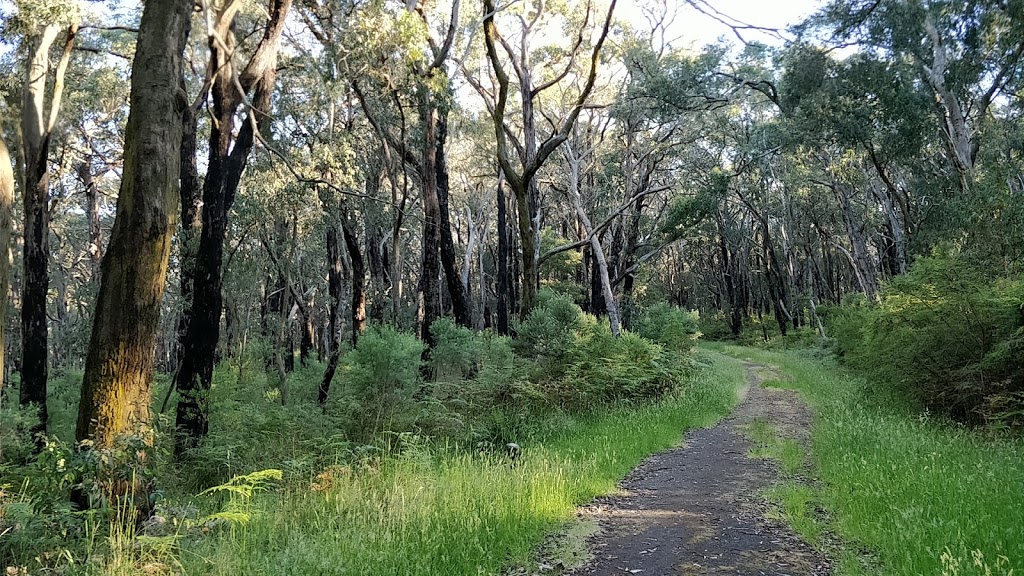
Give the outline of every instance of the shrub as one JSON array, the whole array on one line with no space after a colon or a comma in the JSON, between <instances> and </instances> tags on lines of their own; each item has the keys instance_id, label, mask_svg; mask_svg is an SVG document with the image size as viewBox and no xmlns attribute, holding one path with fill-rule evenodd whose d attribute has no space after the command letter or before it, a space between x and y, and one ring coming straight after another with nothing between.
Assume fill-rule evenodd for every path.
<instances>
[{"instance_id":1,"label":"shrub","mask_svg":"<svg viewBox=\"0 0 1024 576\"><path fill-rule=\"evenodd\" d=\"M698 325L699 316L696 311L686 311L663 302L648 307L640 317L636 326L636 332L645 338L662 345L667 349L678 352L687 352L692 350L697 340L701 335Z\"/></svg>"},{"instance_id":2,"label":"shrub","mask_svg":"<svg viewBox=\"0 0 1024 576\"><path fill-rule=\"evenodd\" d=\"M618 400L646 399L658 397L674 387L679 381L680 355L667 352L658 344L633 333L624 332L617 338L612 336L606 322L592 327L574 349L561 394L563 403L579 407Z\"/></svg>"},{"instance_id":3,"label":"shrub","mask_svg":"<svg viewBox=\"0 0 1024 576\"><path fill-rule=\"evenodd\" d=\"M829 315L831 333L836 339L837 352L846 363L866 373L872 381L893 387L921 406L963 422L976 423L988 422L1008 427L1020 427L1024 422L1021 413L1024 401L1024 278L986 279L985 274L955 257L932 257L919 260L908 275L894 279L883 289L879 304L855 303Z\"/></svg>"},{"instance_id":4,"label":"shrub","mask_svg":"<svg viewBox=\"0 0 1024 576\"><path fill-rule=\"evenodd\" d=\"M374 325L368 328L360 338L356 347L346 356L343 376L347 391L354 402L350 416L353 424L353 436L362 439L372 438L384 430L403 431L410 429L419 415L414 397L420 390L420 377L421 357L425 346L411 334L399 331L391 327Z\"/></svg>"},{"instance_id":5,"label":"shrub","mask_svg":"<svg viewBox=\"0 0 1024 576\"><path fill-rule=\"evenodd\" d=\"M722 311L715 311L710 313L701 314L698 320L699 330L701 334L706 340L713 341L721 341L734 339L727 317Z\"/></svg>"},{"instance_id":6,"label":"shrub","mask_svg":"<svg viewBox=\"0 0 1024 576\"><path fill-rule=\"evenodd\" d=\"M431 371L435 379L449 380L470 377L477 371L480 359L480 341L472 330L458 325L450 318L441 318L431 323L430 332L434 339L434 345L429 354Z\"/></svg>"},{"instance_id":7,"label":"shrub","mask_svg":"<svg viewBox=\"0 0 1024 576\"><path fill-rule=\"evenodd\" d=\"M596 324L594 317L586 314L568 297L545 290L541 292L538 304L525 319L515 325L516 337L511 344L516 354L535 361L530 379L536 382L556 380L564 375L567 357L586 327Z\"/></svg>"}]
</instances>

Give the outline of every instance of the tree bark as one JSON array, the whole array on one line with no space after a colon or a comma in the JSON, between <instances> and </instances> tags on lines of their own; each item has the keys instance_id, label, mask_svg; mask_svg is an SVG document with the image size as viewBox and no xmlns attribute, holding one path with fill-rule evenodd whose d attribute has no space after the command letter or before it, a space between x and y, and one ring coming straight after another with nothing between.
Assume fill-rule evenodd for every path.
<instances>
[{"instance_id":1,"label":"tree bark","mask_svg":"<svg viewBox=\"0 0 1024 576\"><path fill-rule=\"evenodd\" d=\"M180 369L184 352L182 344L185 340L193 302L193 286L195 271L195 259L198 246L198 235L201 229L202 189L198 171L196 154L197 146L197 126L198 116L195 109L190 106L183 112L183 130L180 151L180 214L181 234L179 245L180 271L180 299L182 308L178 320L176 335L176 347L175 370Z\"/></svg>"},{"instance_id":2,"label":"tree bark","mask_svg":"<svg viewBox=\"0 0 1024 576\"><path fill-rule=\"evenodd\" d=\"M91 279L98 279L100 274L100 263L102 259L102 233L99 214L99 198L97 186L93 177L90 163L86 161L78 164L76 170L84 188L88 231L88 242L87 253L89 258Z\"/></svg>"},{"instance_id":3,"label":"tree bark","mask_svg":"<svg viewBox=\"0 0 1024 576\"><path fill-rule=\"evenodd\" d=\"M49 255L49 220L48 203L49 183L48 160L50 138L59 113L64 84L64 78L78 25L72 25L68 30L63 53L56 69L48 115L45 110L46 88L49 75L49 51L60 30L59 26L51 24L42 27L40 33L28 39L29 54L22 112L22 153L24 160L24 223L22 309L21 313L22 349L20 403L24 406L32 404L37 406L37 420L30 430L33 436L46 432L47 414L48 345L46 304L49 287L48 263Z\"/></svg>"},{"instance_id":4,"label":"tree bark","mask_svg":"<svg viewBox=\"0 0 1024 576\"><path fill-rule=\"evenodd\" d=\"M618 307L615 298L609 273L609 268L599 235L594 233L594 228L584 208L580 192L580 177L582 158L589 153L577 153L573 146L567 146L564 150L564 155L569 168L569 187L568 192L576 213L577 217L582 224L584 233L589 237L594 262L596 266L605 306L605 311L609 319L611 333L617 337L621 335L621 327Z\"/></svg>"},{"instance_id":5,"label":"tree bark","mask_svg":"<svg viewBox=\"0 0 1024 576\"><path fill-rule=\"evenodd\" d=\"M352 340L353 348L357 345L359 337L365 330L366 318L366 269L363 256L358 243L358 238L347 220L347 216L343 215L342 224L342 232L352 269L352 300L351 304Z\"/></svg>"},{"instance_id":6,"label":"tree bark","mask_svg":"<svg viewBox=\"0 0 1024 576\"><path fill-rule=\"evenodd\" d=\"M459 269L451 230L449 204L449 177L446 160L446 147L448 128L448 115L446 110L438 109L436 117L437 127L435 163L438 207L437 221L439 236L441 260L452 302L453 314L457 323L462 326L472 329L472 307L467 283L463 283Z\"/></svg>"},{"instance_id":7,"label":"tree bark","mask_svg":"<svg viewBox=\"0 0 1024 576\"><path fill-rule=\"evenodd\" d=\"M6 380L5 360L6 346L5 333L7 324L6 319L9 291L11 256L12 214L14 198L14 177L10 154L1 136L0 139L0 399L2 399L3 390Z\"/></svg>"},{"instance_id":8,"label":"tree bark","mask_svg":"<svg viewBox=\"0 0 1024 576\"><path fill-rule=\"evenodd\" d=\"M429 105L428 96L424 95L421 104L421 112L424 116L424 133L423 152L420 165L421 199L423 206L423 223L422 246L423 250L419 283L419 307L420 339L427 344L427 349L432 348L433 340L429 327L440 315L440 286L439 281L441 268L440 255L439 221L440 213L436 164L437 160L437 109Z\"/></svg>"},{"instance_id":9,"label":"tree bark","mask_svg":"<svg viewBox=\"0 0 1024 576\"><path fill-rule=\"evenodd\" d=\"M498 259L497 268L497 332L501 335L509 335L509 322L511 286L509 270L509 255L510 251L508 238L507 203L504 187L504 176L499 172L497 188L497 225L498 238L497 255Z\"/></svg>"},{"instance_id":10,"label":"tree bark","mask_svg":"<svg viewBox=\"0 0 1024 576\"><path fill-rule=\"evenodd\" d=\"M131 83L131 107L126 129L124 169L108 251L101 265L101 283L83 380L76 432L77 441L91 440L94 447L110 447L123 434L138 434L150 441L150 408L154 351L178 201L180 146L182 134L181 115L187 103L180 85L184 50L189 30L193 5L189 0L146 3L141 21Z\"/></svg>"},{"instance_id":11,"label":"tree bark","mask_svg":"<svg viewBox=\"0 0 1024 576\"><path fill-rule=\"evenodd\" d=\"M277 54L285 20L293 0L270 0L270 18L261 41L245 68L236 76L230 62L235 45L231 30L237 3L227 5L219 14L209 44L211 55L210 67L217 71L211 87L214 120L210 128L208 169L203 188L202 224L195 263L193 301L183 344L184 356L175 380L180 397L176 413L175 452L180 454L196 445L208 432L208 392L211 386L223 304L221 291L224 241L227 235L228 215L257 133L269 129L271 96L276 78ZM252 93L252 105L236 137L234 133L234 119L243 97Z\"/></svg>"},{"instance_id":12,"label":"tree bark","mask_svg":"<svg viewBox=\"0 0 1024 576\"><path fill-rule=\"evenodd\" d=\"M600 242L599 235L593 233L593 227L583 207L578 190L572 188L570 192L576 210L577 216L583 224L586 234L591 237L591 246L599 277L606 311L610 324L611 333L616 337L621 334L621 328L618 310L615 300L604 252Z\"/></svg>"},{"instance_id":13,"label":"tree bark","mask_svg":"<svg viewBox=\"0 0 1024 576\"><path fill-rule=\"evenodd\" d=\"M328 287L330 300L329 311L329 333L328 337L329 357L325 372L318 389L318 403L322 405L327 401L331 384L339 362L341 347L340 320L340 312L343 288L342 281L342 261L338 237L337 224L329 223L326 235L326 243L328 263Z\"/></svg>"}]
</instances>

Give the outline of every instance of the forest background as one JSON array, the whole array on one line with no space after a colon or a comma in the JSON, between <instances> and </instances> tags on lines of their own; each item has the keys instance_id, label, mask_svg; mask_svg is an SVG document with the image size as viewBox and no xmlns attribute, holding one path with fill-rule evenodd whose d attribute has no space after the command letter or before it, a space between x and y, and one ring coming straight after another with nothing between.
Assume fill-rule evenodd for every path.
<instances>
[{"instance_id":1,"label":"forest background","mask_svg":"<svg viewBox=\"0 0 1024 576\"><path fill-rule=\"evenodd\" d=\"M598 408L654 400L687 388L707 362L692 350L695 338L812 344L831 350L885 393L950 421L1012 436L1024 427L1024 184L1021 106L1024 3L1018 1L831 1L789 28L774 28L700 0L619 6L599 2L436 3L330 0L123 4L33 0L4 6L0 63L0 269L2 366L0 465L5 511L26 503L37 521L2 552L55 566L57 545L40 534L88 536L87 510L147 515L179 496L219 486L241 473L249 491L275 476L244 476L260 468L311 477L339 460L404 451L427 439L490 452ZM700 47L678 38L679 18L714 22L728 35Z\"/></svg>"}]
</instances>

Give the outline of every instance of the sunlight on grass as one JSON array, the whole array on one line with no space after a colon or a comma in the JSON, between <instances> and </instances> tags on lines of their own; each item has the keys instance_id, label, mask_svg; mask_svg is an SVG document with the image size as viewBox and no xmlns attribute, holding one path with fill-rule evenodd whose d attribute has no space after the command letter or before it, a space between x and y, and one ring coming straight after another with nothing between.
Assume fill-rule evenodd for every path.
<instances>
[{"instance_id":1,"label":"sunlight on grass","mask_svg":"<svg viewBox=\"0 0 1024 576\"><path fill-rule=\"evenodd\" d=\"M715 368L703 370L687 387L655 404L616 407L592 416L575 419L558 432L523 445L523 457L513 465L506 459L447 448L415 447L398 456L329 468L306 483L254 500L250 521L242 528L220 532L184 559L189 573L235 574L395 574L438 575L495 573L508 564L525 562L544 537L572 518L576 505L615 490L617 482L646 456L677 444L686 428L709 425L730 411L744 376L742 364L715 354Z\"/></svg>"}]
</instances>

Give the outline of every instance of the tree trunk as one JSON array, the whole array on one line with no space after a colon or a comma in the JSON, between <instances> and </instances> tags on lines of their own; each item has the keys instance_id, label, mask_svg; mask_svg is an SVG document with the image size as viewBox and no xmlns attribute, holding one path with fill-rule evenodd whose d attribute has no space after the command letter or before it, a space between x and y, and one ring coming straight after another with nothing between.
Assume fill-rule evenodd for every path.
<instances>
[{"instance_id":1,"label":"tree trunk","mask_svg":"<svg viewBox=\"0 0 1024 576\"><path fill-rule=\"evenodd\" d=\"M6 346L7 306L9 301L9 291L11 256L12 215L14 196L14 177L10 154L1 136L0 138L0 399L2 399L3 390L6 380L5 360ZM0 461L2 461L2 453L0 453Z\"/></svg>"},{"instance_id":2,"label":"tree trunk","mask_svg":"<svg viewBox=\"0 0 1024 576\"><path fill-rule=\"evenodd\" d=\"M609 320L611 333L617 337L621 334L621 328L618 307L616 303L609 274L609 269L601 243L599 235L594 233L594 229L588 216L583 206L579 189L580 169L580 161L578 156L574 157L572 152L567 149L565 154L569 168L569 195L575 209L576 214L583 226L584 231L589 238L594 260L600 280L605 307Z\"/></svg>"},{"instance_id":3,"label":"tree trunk","mask_svg":"<svg viewBox=\"0 0 1024 576\"><path fill-rule=\"evenodd\" d=\"M496 288L497 298L497 332L501 335L509 335L509 321L510 305L509 298L511 291L509 269L509 255L510 251L508 238L507 207L503 176L499 173L497 192L497 222L498 242L497 284Z\"/></svg>"},{"instance_id":4,"label":"tree trunk","mask_svg":"<svg viewBox=\"0 0 1024 576\"><path fill-rule=\"evenodd\" d=\"M421 271L419 281L419 327L421 340L426 343L428 348L432 347L433 340L430 331L430 326L440 315L440 291L439 278L441 267L440 259L439 218L439 207L437 173L437 132L436 109L423 102L420 111L426 115L423 154L420 167L421 189L423 209L423 226Z\"/></svg>"},{"instance_id":5,"label":"tree trunk","mask_svg":"<svg viewBox=\"0 0 1024 576\"><path fill-rule=\"evenodd\" d=\"M862 289L869 300L874 301L877 297L877 280L874 265L871 261L863 233L863 228L857 224L852 209L850 188L837 184L832 187L840 202L842 215L853 250L851 257L854 270Z\"/></svg>"},{"instance_id":6,"label":"tree trunk","mask_svg":"<svg viewBox=\"0 0 1024 576\"><path fill-rule=\"evenodd\" d=\"M224 243L226 238L228 214L258 131L266 132L269 127L270 100L275 81L278 45L292 0L271 0L270 18L262 39L245 69L237 76L229 63L235 45L232 33L233 14L219 13L214 36L210 38L211 66L217 72L211 87L214 118L210 128L208 169L203 188L202 224L195 263L193 302L187 324L183 360L175 379L180 398L176 413L176 432L175 451L179 454L192 447L208 432L208 392L211 386L222 311L221 287ZM251 90L253 106L235 137L234 118L243 98L238 92L239 85L247 95Z\"/></svg>"},{"instance_id":7,"label":"tree trunk","mask_svg":"<svg viewBox=\"0 0 1024 576\"><path fill-rule=\"evenodd\" d=\"M135 434L150 442L150 408L154 350L173 234L179 183L179 150L182 133L181 113L187 104L180 86L184 50L190 26L193 4L189 0L146 3L141 21L131 83L130 112L126 128L124 166L108 253L101 264L101 281L82 387L76 431L77 441L92 440L94 447L111 447L120 435Z\"/></svg>"},{"instance_id":8,"label":"tree trunk","mask_svg":"<svg viewBox=\"0 0 1024 576\"><path fill-rule=\"evenodd\" d=\"M327 402L330 386L339 362L341 347L340 321L340 310L343 290L342 281L342 261L338 237L337 224L330 223L327 230L326 241L328 264L328 285L330 301L329 310L329 332L328 336L329 358L326 369L318 390L318 403L322 405Z\"/></svg>"},{"instance_id":9,"label":"tree trunk","mask_svg":"<svg viewBox=\"0 0 1024 576\"><path fill-rule=\"evenodd\" d=\"M442 109L437 111L436 119L437 125L437 134L435 164L438 208L437 221L439 236L441 260L452 302L453 314L457 323L468 328L472 328L472 307L467 283L463 283L458 267L450 223L449 200L449 178L445 153L448 129L448 112Z\"/></svg>"},{"instance_id":10,"label":"tree trunk","mask_svg":"<svg viewBox=\"0 0 1024 576\"><path fill-rule=\"evenodd\" d=\"M365 331L366 315L366 273L364 261L358 242L358 238L348 221L346 216L342 216L342 232L352 269L352 296L351 309L352 331L352 342L353 348L357 345L359 336Z\"/></svg>"},{"instance_id":11,"label":"tree trunk","mask_svg":"<svg viewBox=\"0 0 1024 576\"><path fill-rule=\"evenodd\" d=\"M99 278L102 255L102 234L99 213L99 197L97 187L92 174L90 162L86 161L78 164L76 170L84 188L85 196L85 207L88 230L88 243L87 252L89 257L91 278L95 280Z\"/></svg>"},{"instance_id":12,"label":"tree trunk","mask_svg":"<svg viewBox=\"0 0 1024 576\"><path fill-rule=\"evenodd\" d=\"M190 106L183 112L183 124L182 141L180 149L180 182L181 236L179 241L180 275L180 298L182 308L178 320L177 328L175 370L180 369L184 352L183 344L185 340L193 302L193 285L196 266L195 261L201 227L202 190L198 172L196 154L198 117L195 110Z\"/></svg>"},{"instance_id":13,"label":"tree trunk","mask_svg":"<svg viewBox=\"0 0 1024 576\"><path fill-rule=\"evenodd\" d=\"M48 157L50 138L59 112L64 83L63 79L70 56L77 25L72 25L68 31L63 54L56 70L49 114L45 114L46 87L49 74L49 51L60 30L59 26L52 24L43 27L39 34L28 38L29 54L22 112L22 154L24 161L24 212L22 308L21 312L22 348L20 402L23 406L33 404L37 405L37 420L30 429L33 436L46 432L47 413L48 345L46 303L49 286L48 266L49 252L49 223L48 200L49 184Z\"/></svg>"}]
</instances>

